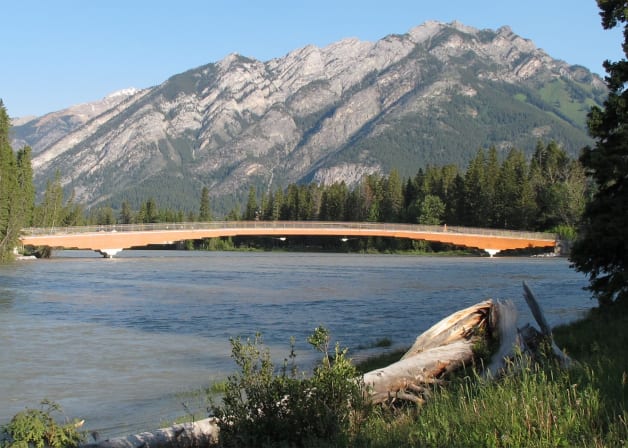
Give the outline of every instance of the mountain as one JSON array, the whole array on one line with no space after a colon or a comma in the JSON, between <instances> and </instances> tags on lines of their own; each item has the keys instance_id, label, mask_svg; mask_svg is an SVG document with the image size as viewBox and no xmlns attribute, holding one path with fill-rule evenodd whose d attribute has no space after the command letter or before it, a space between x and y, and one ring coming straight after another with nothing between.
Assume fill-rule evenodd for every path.
<instances>
[{"instance_id":1,"label":"mountain","mask_svg":"<svg viewBox=\"0 0 628 448\"><path fill-rule=\"evenodd\" d=\"M480 30L457 23L427 22L402 35L390 35L374 43L349 38L322 48L307 46L266 62L232 54L222 60L175 75L156 87L123 92L96 103L73 107L14 125L14 143L32 145L36 185L40 189L59 170L65 188L74 190L77 200L89 205L108 203L117 208L124 198L135 206L153 196L160 205L197 210L202 185L210 188L213 208L222 211L244 197L252 184L260 193L296 182L328 183L343 180L352 185L364 175L396 168L407 177L426 165L453 163L465 168L478 149L494 145L503 153L513 146L532 153L538 140L555 140L574 156L591 141L584 126L589 107L603 102L607 90L602 80L585 68L557 60L506 27L495 30Z\"/></svg>"}]
</instances>

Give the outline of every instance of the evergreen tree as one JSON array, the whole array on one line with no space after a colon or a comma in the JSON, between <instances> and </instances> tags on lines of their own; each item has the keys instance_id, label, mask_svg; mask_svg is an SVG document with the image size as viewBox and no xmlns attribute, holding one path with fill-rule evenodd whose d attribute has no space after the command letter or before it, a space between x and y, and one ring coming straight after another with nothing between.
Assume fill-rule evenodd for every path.
<instances>
[{"instance_id":1,"label":"evergreen tree","mask_svg":"<svg viewBox=\"0 0 628 448\"><path fill-rule=\"evenodd\" d=\"M19 210L19 218L22 224L26 227L32 224L35 199L35 189L33 183L33 173L31 161L31 148L27 146L17 151L17 184L19 196L18 202Z\"/></svg>"},{"instance_id":2,"label":"evergreen tree","mask_svg":"<svg viewBox=\"0 0 628 448\"><path fill-rule=\"evenodd\" d=\"M345 215L345 209L344 209L347 199L348 190L344 181L342 182L333 184L323 191L321 202L320 219L326 221L340 221L344 219Z\"/></svg>"},{"instance_id":3,"label":"evergreen tree","mask_svg":"<svg viewBox=\"0 0 628 448\"><path fill-rule=\"evenodd\" d=\"M471 162L465 174L464 225L475 227L488 227L489 223L488 214L489 205L487 192L485 171L486 163L486 158L484 150L480 149L475 157Z\"/></svg>"},{"instance_id":4,"label":"evergreen tree","mask_svg":"<svg viewBox=\"0 0 628 448\"><path fill-rule=\"evenodd\" d=\"M118 221L121 224L131 224L133 221L133 213L131 208L129 202L125 200L122 203Z\"/></svg>"},{"instance_id":5,"label":"evergreen tree","mask_svg":"<svg viewBox=\"0 0 628 448\"><path fill-rule=\"evenodd\" d=\"M572 250L571 259L576 270L586 273L590 281L589 288L597 298L600 305L607 306L613 303L628 304L628 240L627 236L628 222L628 141L628 62L628 34L626 1L616 0L598 0L598 5L601 11L602 25L606 30L622 25L624 40L622 47L625 57L617 62L605 61L604 66L607 73L606 82L610 92L603 109L593 107L588 116L589 133L596 141L595 148L585 147L580 160L595 183L596 192L584 211L579 238Z\"/></svg>"},{"instance_id":6,"label":"evergreen tree","mask_svg":"<svg viewBox=\"0 0 628 448\"><path fill-rule=\"evenodd\" d=\"M300 209L301 205L300 202L299 187L295 184L290 184L287 189L284 206L284 219L293 221L300 219L301 212Z\"/></svg>"},{"instance_id":7,"label":"evergreen tree","mask_svg":"<svg viewBox=\"0 0 628 448\"><path fill-rule=\"evenodd\" d=\"M403 205L404 201L402 183L398 171L394 168L390 173L388 177L384 182L383 195L380 208L380 221L385 222L399 222L401 219Z\"/></svg>"},{"instance_id":8,"label":"evergreen tree","mask_svg":"<svg viewBox=\"0 0 628 448\"><path fill-rule=\"evenodd\" d=\"M345 209L345 216L343 220L353 222L362 220L360 214L361 211L360 196L358 188L355 188L348 192L346 200Z\"/></svg>"},{"instance_id":9,"label":"evergreen tree","mask_svg":"<svg viewBox=\"0 0 628 448\"><path fill-rule=\"evenodd\" d=\"M10 119L2 102L0 100L0 261L6 260L11 258L11 253L17 241L14 217L14 196L17 191L16 161L15 156L9 141Z\"/></svg>"},{"instance_id":10,"label":"evergreen tree","mask_svg":"<svg viewBox=\"0 0 628 448\"><path fill-rule=\"evenodd\" d=\"M77 226L84 225L84 212L82 204L75 202L75 194L73 190L69 198L63 207L62 216L62 224L64 227L69 226Z\"/></svg>"},{"instance_id":11,"label":"evergreen tree","mask_svg":"<svg viewBox=\"0 0 628 448\"><path fill-rule=\"evenodd\" d=\"M249 191L247 203L245 211L243 218L245 220L255 220L258 216L258 208L256 190L254 186L250 186Z\"/></svg>"},{"instance_id":12,"label":"evergreen tree","mask_svg":"<svg viewBox=\"0 0 628 448\"><path fill-rule=\"evenodd\" d=\"M60 172L57 171L53 180L47 180L46 187L42 202L35 207L34 218L34 225L37 227L50 227L63 226L64 214L64 209L63 205L64 197L63 188L61 184Z\"/></svg>"},{"instance_id":13,"label":"evergreen tree","mask_svg":"<svg viewBox=\"0 0 628 448\"><path fill-rule=\"evenodd\" d=\"M142 204L137 214L136 222L145 224L150 223L155 223L159 222L159 212L155 199L151 198Z\"/></svg>"},{"instance_id":14,"label":"evergreen tree","mask_svg":"<svg viewBox=\"0 0 628 448\"><path fill-rule=\"evenodd\" d=\"M268 210L269 196L266 191L263 191L261 200L259 208L259 219L264 220L266 220L266 211Z\"/></svg>"},{"instance_id":15,"label":"evergreen tree","mask_svg":"<svg viewBox=\"0 0 628 448\"><path fill-rule=\"evenodd\" d=\"M442 220L445 213L445 204L438 196L429 194L423 199L420 209L420 213L418 217L418 223L426 225L438 225L442 224Z\"/></svg>"},{"instance_id":16,"label":"evergreen tree","mask_svg":"<svg viewBox=\"0 0 628 448\"><path fill-rule=\"evenodd\" d=\"M306 187L302 187L304 198L300 201L304 203L303 212L303 219L310 220L318 219L320 209L322 192L320 187L315 183L311 183Z\"/></svg>"},{"instance_id":17,"label":"evergreen tree","mask_svg":"<svg viewBox=\"0 0 628 448\"><path fill-rule=\"evenodd\" d=\"M528 165L522 151L512 148L501 165L496 185L494 207L495 211L494 222L495 227L507 229L529 229L534 219L536 208L533 192L529 180ZM535 205L531 210L530 205Z\"/></svg>"},{"instance_id":18,"label":"evergreen tree","mask_svg":"<svg viewBox=\"0 0 628 448\"><path fill-rule=\"evenodd\" d=\"M271 215L270 219L274 221L279 220L285 219L282 214L284 208L284 194L282 189L278 188L273 197L272 205L271 210Z\"/></svg>"},{"instance_id":19,"label":"evergreen tree","mask_svg":"<svg viewBox=\"0 0 628 448\"><path fill-rule=\"evenodd\" d=\"M498 154L495 146L491 146L488 151L488 152L484 174L485 187L484 185L484 198L486 218L486 225L493 228L496 224L496 211L495 204L497 185L500 169Z\"/></svg>"},{"instance_id":20,"label":"evergreen tree","mask_svg":"<svg viewBox=\"0 0 628 448\"><path fill-rule=\"evenodd\" d=\"M448 200L446 201L445 222L451 225L463 225L464 221L465 205L464 206L465 196L465 182L462 174L457 174L453 180L451 189L448 195Z\"/></svg>"},{"instance_id":21,"label":"evergreen tree","mask_svg":"<svg viewBox=\"0 0 628 448\"><path fill-rule=\"evenodd\" d=\"M95 224L100 225L112 225L116 223L116 222L113 210L110 206L99 207L96 211L95 216Z\"/></svg>"},{"instance_id":22,"label":"evergreen tree","mask_svg":"<svg viewBox=\"0 0 628 448\"><path fill-rule=\"evenodd\" d=\"M372 174L367 176L362 183L361 195L363 207L362 217L363 215L367 222L377 222L380 216L380 212L382 195L382 184L383 182L381 178L378 174Z\"/></svg>"},{"instance_id":23,"label":"evergreen tree","mask_svg":"<svg viewBox=\"0 0 628 448\"><path fill-rule=\"evenodd\" d=\"M207 187L203 187L202 189L199 210L199 215L198 219L202 222L211 221L212 218L210 208L209 191Z\"/></svg>"},{"instance_id":24,"label":"evergreen tree","mask_svg":"<svg viewBox=\"0 0 628 448\"><path fill-rule=\"evenodd\" d=\"M24 227L31 224L32 213L34 205L34 188L32 182L32 172L30 154L30 148L26 147L19 151L16 156L11 146L9 137L10 127L10 119L1 99L0 101L0 261L10 260L13 256L13 249L17 246L20 230Z\"/></svg>"}]
</instances>

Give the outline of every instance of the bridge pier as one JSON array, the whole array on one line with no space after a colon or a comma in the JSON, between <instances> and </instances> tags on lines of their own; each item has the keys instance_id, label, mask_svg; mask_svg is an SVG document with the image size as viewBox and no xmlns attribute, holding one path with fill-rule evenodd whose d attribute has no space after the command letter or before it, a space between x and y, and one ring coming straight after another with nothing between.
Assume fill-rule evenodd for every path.
<instances>
[{"instance_id":1,"label":"bridge pier","mask_svg":"<svg viewBox=\"0 0 628 448\"><path fill-rule=\"evenodd\" d=\"M488 253L490 258L494 258L492 257L501 251L498 249L484 249L484 251Z\"/></svg>"},{"instance_id":2,"label":"bridge pier","mask_svg":"<svg viewBox=\"0 0 628 448\"><path fill-rule=\"evenodd\" d=\"M118 249L99 249L95 251L99 253L105 258L113 258L115 255L123 250L122 248Z\"/></svg>"}]
</instances>

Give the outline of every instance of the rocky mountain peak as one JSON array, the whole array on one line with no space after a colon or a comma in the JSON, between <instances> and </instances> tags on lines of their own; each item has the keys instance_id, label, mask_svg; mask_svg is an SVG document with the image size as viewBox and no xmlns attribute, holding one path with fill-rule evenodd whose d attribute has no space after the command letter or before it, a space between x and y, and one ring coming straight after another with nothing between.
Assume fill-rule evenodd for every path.
<instances>
[{"instance_id":1,"label":"rocky mountain peak","mask_svg":"<svg viewBox=\"0 0 628 448\"><path fill-rule=\"evenodd\" d=\"M112 200L114 208L124 198L139 198L159 194L162 204L195 208L202 186L210 186L215 204L225 205L245 195L251 185L268 192L291 182L357 182L363 175L395 169L407 175L428 164L465 164L479 148L494 145L504 151L514 146L532 151L538 138L556 139L574 153L589 142L584 125L588 104L600 104L606 92L602 81L586 69L555 60L509 28L482 31L457 22L447 24L431 20L400 35L392 34L372 43L350 37L321 48L308 45L266 62L232 53L221 60L175 75L157 86L141 90L127 89L111 94L99 102L79 105L14 126L15 146L27 144L34 148L35 181L41 186L59 170L66 188L75 191L77 199L89 205Z\"/></svg>"}]
</instances>

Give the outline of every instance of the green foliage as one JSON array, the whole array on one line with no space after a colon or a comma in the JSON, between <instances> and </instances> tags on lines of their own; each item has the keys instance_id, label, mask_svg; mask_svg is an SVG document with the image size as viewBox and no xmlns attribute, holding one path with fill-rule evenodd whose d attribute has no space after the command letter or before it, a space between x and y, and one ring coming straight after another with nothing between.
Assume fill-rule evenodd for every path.
<instances>
[{"instance_id":1,"label":"green foliage","mask_svg":"<svg viewBox=\"0 0 628 448\"><path fill-rule=\"evenodd\" d=\"M346 355L346 349L342 350L336 344L333 353L329 353L329 332L320 326L307 341L324 356L309 377L299 371L295 363L294 340L290 354L280 369L276 371L269 350L263 344L261 335L256 335L255 339L244 342L239 338L232 339L232 356L241 371L228 379L222 405L213 407L214 414L220 418L221 446L323 446L347 443L357 416L364 408L360 384L355 380L357 372Z\"/></svg>"},{"instance_id":2,"label":"green foliage","mask_svg":"<svg viewBox=\"0 0 628 448\"><path fill-rule=\"evenodd\" d=\"M0 100L0 262L12 259L13 255L13 249L17 246L20 230L31 223L34 200L34 189L32 181L32 173L30 153L30 148L26 147L14 153L9 141L10 121L2 100Z\"/></svg>"},{"instance_id":3,"label":"green foliage","mask_svg":"<svg viewBox=\"0 0 628 448\"><path fill-rule=\"evenodd\" d=\"M606 414L603 400L594 384L596 374L589 369L576 368L569 371L524 364L523 368L515 368L500 380L488 380L476 375L466 377L449 387L435 390L432 399L420 410L413 408L394 414L383 412L372 417L365 425L368 429L362 437L367 440L366 446L376 447L421 446L438 447L442 446L461 447L473 446L496 447L598 446L623 446L628 435L628 427L625 422L626 413L617 417Z\"/></svg>"},{"instance_id":4,"label":"green foliage","mask_svg":"<svg viewBox=\"0 0 628 448\"><path fill-rule=\"evenodd\" d=\"M9 423L1 428L5 437L0 437L0 448L66 448L77 447L85 438L83 433L78 430L81 424L75 421L70 423L60 424L53 418L53 413L62 411L58 404L45 400L41 404L41 409L27 409L15 415Z\"/></svg>"},{"instance_id":5,"label":"green foliage","mask_svg":"<svg viewBox=\"0 0 628 448\"><path fill-rule=\"evenodd\" d=\"M60 227L64 225L65 217L64 208L64 193L61 181L60 172L57 171L53 180L48 180L44 194L43 200L35 207L34 224L37 227Z\"/></svg>"},{"instance_id":6,"label":"green foliage","mask_svg":"<svg viewBox=\"0 0 628 448\"><path fill-rule=\"evenodd\" d=\"M597 141L594 148L587 147L583 150L580 160L587 173L594 181L596 189L593 197L585 209L579 233L580 237L574 244L571 254L571 260L576 270L583 272L589 277L589 288L597 298L600 305L608 306L616 301L628 303L628 239L625 232L628 227L628 126L628 91L625 87L628 80L628 61L624 58L617 62L605 61L604 66L608 74L606 81L610 91L603 110L598 107L593 107L588 116L589 133ZM603 27L608 29L617 26L624 26L624 41L622 46L625 54L628 47L628 32L625 2L617 0L599 0Z\"/></svg>"},{"instance_id":7,"label":"green foliage","mask_svg":"<svg viewBox=\"0 0 628 448\"><path fill-rule=\"evenodd\" d=\"M203 187L201 194L200 204L199 209L199 218L198 216L199 221L204 222L211 221L211 213L209 195L209 190L207 187Z\"/></svg>"},{"instance_id":8,"label":"green foliage","mask_svg":"<svg viewBox=\"0 0 628 448\"><path fill-rule=\"evenodd\" d=\"M255 187L250 186L249 191L248 198L244 214L243 219L251 221L259 218L259 211L257 201L257 195Z\"/></svg>"},{"instance_id":9,"label":"green foliage","mask_svg":"<svg viewBox=\"0 0 628 448\"><path fill-rule=\"evenodd\" d=\"M419 224L432 225L441 225L445 212L445 205L439 197L434 195L426 195L420 207L420 213L417 219Z\"/></svg>"}]
</instances>

